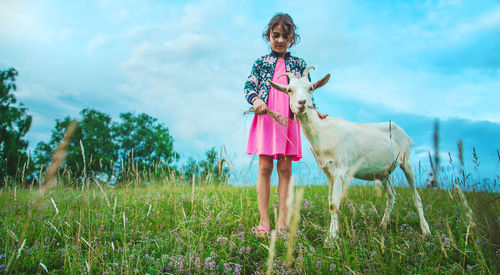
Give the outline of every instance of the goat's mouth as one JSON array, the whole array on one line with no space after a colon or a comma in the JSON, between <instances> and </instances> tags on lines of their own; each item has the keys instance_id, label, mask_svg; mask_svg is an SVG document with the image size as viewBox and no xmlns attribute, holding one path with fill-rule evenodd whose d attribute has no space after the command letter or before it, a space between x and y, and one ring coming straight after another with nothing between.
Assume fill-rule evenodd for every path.
<instances>
[{"instance_id":1,"label":"goat's mouth","mask_svg":"<svg viewBox=\"0 0 500 275\"><path fill-rule=\"evenodd\" d=\"M303 105L299 106L301 107L297 107L298 112L300 113L304 112L305 108L305 106Z\"/></svg>"}]
</instances>

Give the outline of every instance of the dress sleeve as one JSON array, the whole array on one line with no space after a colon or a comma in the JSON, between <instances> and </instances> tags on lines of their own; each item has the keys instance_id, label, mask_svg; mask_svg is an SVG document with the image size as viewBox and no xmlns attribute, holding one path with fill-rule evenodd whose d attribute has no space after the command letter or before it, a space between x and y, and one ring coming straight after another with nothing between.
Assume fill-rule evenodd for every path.
<instances>
[{"instance_id":1,"label":"dress sleeve","mask_svg":"<svg viewBox=\"0 0 500 275\"><path fill-rule=\"evenodd\" d=\"M260 65L260 60L257 60L253 65L251 72L246 81L244 87L244 92L246 99L249 104L252 104L252 99L257 96L258 96L257 89L259 82L258 73Z\"/></svg>"}]
</instances>

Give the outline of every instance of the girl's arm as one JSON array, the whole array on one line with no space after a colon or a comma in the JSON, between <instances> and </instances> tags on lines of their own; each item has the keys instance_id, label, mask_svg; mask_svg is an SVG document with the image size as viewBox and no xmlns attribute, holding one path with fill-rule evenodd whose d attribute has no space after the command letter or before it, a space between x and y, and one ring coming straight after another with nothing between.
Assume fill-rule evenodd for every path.
<instances>
[{"instance_id":1,"label":"girl's arm","mask_svg":"<svg viewBox=\"0 0 500 275\"><path fill-rule=\"evenodd\" d=\"M249 104L253 105L255 99L253 98L258 97L257 90L257 88L259 84L258 71L260 60L257 60L254 64L251 71L250 75L248 77L244 87L244 92L246 99Z\"/></svg>"}]
</instances>

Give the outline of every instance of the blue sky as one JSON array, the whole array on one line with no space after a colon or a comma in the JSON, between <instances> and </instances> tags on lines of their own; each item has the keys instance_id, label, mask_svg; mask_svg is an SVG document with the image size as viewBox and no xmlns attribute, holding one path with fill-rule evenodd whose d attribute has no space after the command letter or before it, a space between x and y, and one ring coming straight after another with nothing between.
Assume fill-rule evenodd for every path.
<instances>
[{"instance_id":1,"label":"blue sky","mask_svg":"<svg viewBox=\"0 0 500 275\"><path fill-rule=\"evenodd\" d=\"M121 112L148 113L169 128L175 140L174 146L183 158L202 158L204 150L223 145L235 164L255 170L256 161L244 154L251 117L241 115L249 106L244 99L242 88L255 59L269 52L269 45L260 37L269 19L277 12L287 12L293 17L302 40L290 51L317 68L312 73L313 81L331 72L332 78L326 86L314 93L319 110L332 116L363 123L393 120L404 128L414 140L413 162L428 165L428 152L432 147L432 131L434 120L440 119L440 147L445 161L449 152L456 157L456 141L463 138L467 167L472 171L472 146L478 151L481 163L479 176L493 178L500 174L497 153L500 141L500 1L274 1L113 1L0 1L0 68L15 67L19 72L17 98L26 105L33 116L33 124L28 136L32 148L41 140L47 141L56 120L68 115L76 117L83 108L93 108L117 118ZM304 138L303 149L306 154L303 161L295 166L315 168L308 143Z\"/></svg>"}]
</instances>

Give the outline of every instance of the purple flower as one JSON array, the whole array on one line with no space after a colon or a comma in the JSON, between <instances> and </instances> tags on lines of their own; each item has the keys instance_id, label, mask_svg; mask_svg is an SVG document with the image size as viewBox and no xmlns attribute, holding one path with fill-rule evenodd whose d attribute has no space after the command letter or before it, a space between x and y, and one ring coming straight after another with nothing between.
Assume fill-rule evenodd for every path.
<instances>
[{"instance_id":1,"label":"purple flower","mask_svg":"<svg viewBox=\"0 0 500 275\"><path fill-rule=\"evenodd\" d=\"M316 269L320 270L318 269L320 269L322 265L322 261L318 260L316 264Z\"/></svg>"},{"instance_id":2,"label":"purple flower","mask_svg":"<svg viewBox=\"0 0 500 275\"><path fill-rule=\"evenodd\" d=\"M132 253L129 257L129 260L132 260L133 259L135 255L133 254Z\"/></svg>"},{"instance_id":3,"label":"purple flower","mask_svg":"<svg viewBox=\"0 0 500 275\"><path fill-rule=\"evenodd\" d=\"M207 257L205 260L204 269L213 270L215 270L215 262L211 260L213 259L211 257Z\"/></svg>"},{"instance_id":4,"label":"purple flower","mask_svg":"<svg viewBox=\"0 0 500 275\"><path fill-rule=\"evenodd\" d=\"M227 238L218 236L217 238L217 242L222 246L225 246L227 244L228 240Z\"/></svg>"},{"instance_id":5,"label":"purple flower","mask_svg":"<svg viewBox=\"0 0 500 275\"><path fill-rule=\"evenodd\" d=\"M234 272L234 274L239 274L241 269L240 265L236 265Z\"/></svg>"},{"instance_id":6,"label":"purple flower","mask_svg":"<svg viewBox=\"0 0 500 275\"><path fill-rule=\"evenodd\" d=\"M225 273L229 273L231 270L230 264L228 263L224 263L224 265Z\"/></svg>"}]
</instances>

